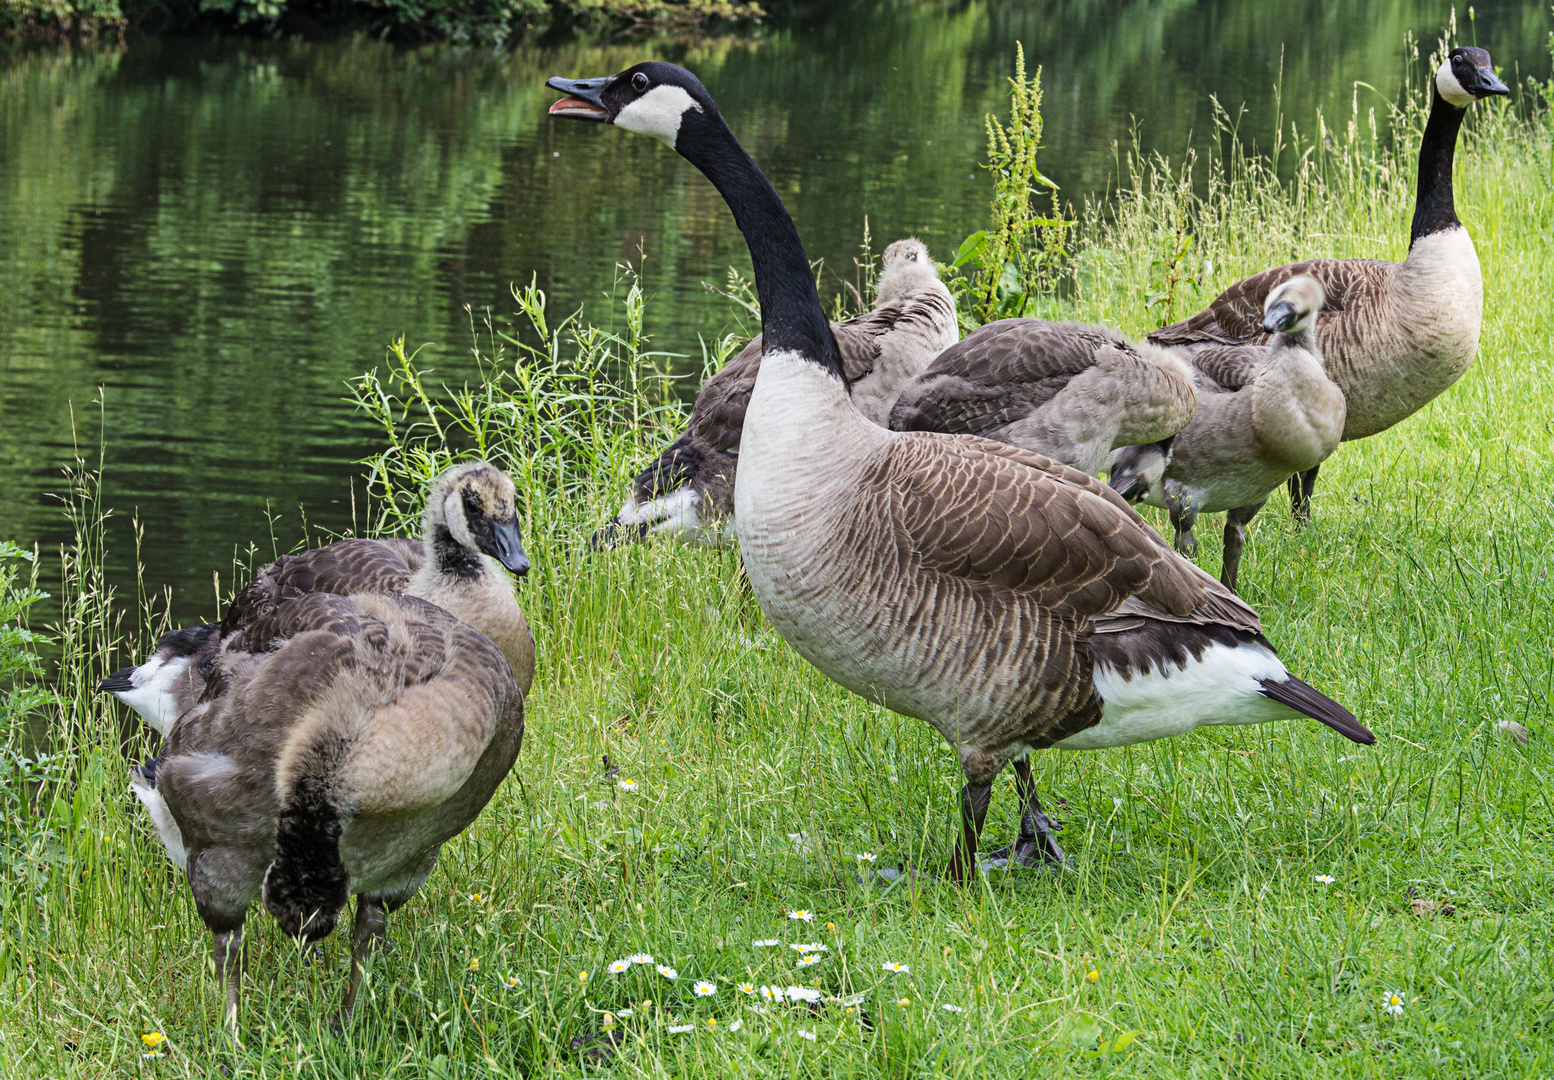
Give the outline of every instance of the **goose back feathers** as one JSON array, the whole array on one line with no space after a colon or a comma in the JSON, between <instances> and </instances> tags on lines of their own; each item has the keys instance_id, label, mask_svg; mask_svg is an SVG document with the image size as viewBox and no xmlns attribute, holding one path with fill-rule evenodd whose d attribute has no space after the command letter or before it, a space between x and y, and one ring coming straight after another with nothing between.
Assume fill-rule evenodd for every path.
<instances>
[{"instance_id":1,"label":"goose back feathers","mask_svg":"<svg viewBox=\"0 0 1554 1080\"><path fill-rule=\"evenodd\" d=\"M973 434L1041 453L1091 475L1102 470L1114 448L1167 440L1191 420L1196 404L1190 369L1170 351L1147 343L1135 344L1105 327L1027 319L1010 319L989 323L939 355L926 369L903 387L889 418L892 430Z\"/></svg>"}]
</instances>

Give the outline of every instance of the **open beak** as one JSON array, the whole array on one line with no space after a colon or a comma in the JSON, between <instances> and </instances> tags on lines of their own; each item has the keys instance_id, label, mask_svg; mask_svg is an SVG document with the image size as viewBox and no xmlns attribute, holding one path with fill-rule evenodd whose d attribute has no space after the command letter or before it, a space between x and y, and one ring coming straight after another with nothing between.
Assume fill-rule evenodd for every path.
<instances>
[{"instance_id":1,"label":"open beak","mask_svg":"<svg viewBox=\"0 0 1554 1080\"><path fill-rule=\"evenodd\" d=\"M508 523L493 522L492 549L488 552L507 569L517 576L523 576L530 568L530 562L522 546L516 520Z\"/></svg>"},{"instance_id":2,"label":"open beak","mask_svg":"<svg viewBox=\"0 0 1554 1080\"><path fill-rule=\"evenodd\" d=\"M1265 333L1274 333L1288 330L1296 322L1296 311L1294 305L1286 301L1280 301L1266 311L1261 327Z\"/></svg>"},{"instance_id":3,"label":"open beak","mask_svg":"<svg viewBox=\"0 0 1554 1080\"><path fill-rule=\"evenodd\" d=\"M608 109L601 102L601 93L614 80L611 76L577 80L554 77L547 80L546 86L568 95L553 103L548 110L549 116L563 116L592 121L609 121L611 117Z\"/></svg>"},{"instance_id":4,"label":"open beak","mask_svg":"<svg viewBox=\"0 0 1554 1080\"><path fill-rule=\"evenodd\" d=\"M1476 97L1482 98L1489 96L1509 96L1510 88L1500 80L1490 68L1482 67L1476 69L1477 83L1468 91Z\"/></svg>"}]
</instances>

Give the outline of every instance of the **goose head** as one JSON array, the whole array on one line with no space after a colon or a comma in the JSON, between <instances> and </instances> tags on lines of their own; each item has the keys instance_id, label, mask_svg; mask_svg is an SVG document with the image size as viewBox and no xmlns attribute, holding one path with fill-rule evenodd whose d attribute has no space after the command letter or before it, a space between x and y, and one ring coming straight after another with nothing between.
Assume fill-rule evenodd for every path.
<instances>
[{"instance_id":1,"label":"goose head","mask_svg":"<svg viewBox=\"0 0 1554 1080\"><path fill-rule=\"evenodd\" d=\"M1262 328L1265 333L1277 333L1289 335L1301 335L1310 330L1325 301L1325 292L1320 282L1308 275L1299 275L1279 284L1269 294L1266 301Z\"/></svg>"},{"instance_id":2,"label":"goose head","mask_svg":"<svg viewBox=\"0 0 1554 1080\"><path fill-rule=\"evenodd\" d=\"M1508 96L1511 90L1495 74L1490 56L1486 50L1474 47L1459 47L1452 50L1437 70L1435 78L1436 89L1444 100L1459 108L1464 108L1474 101L1493 96Z\"/></svg>"},{"instance_id":3,"label":"goose head","mask_svg":"<svg viewBox=\"0 0 1554 1080\"><path fill-rule=\"evenodd\" d=\"M938 273L926 246L914 237L893 242L885 250L882 257L880 274L877 284L878 303L883 304L908 296L927 281L938 281Z\"/></svg>"},{"instance_id":4,"label":"goose head","mask_svg":"<svg viewBox=\"0 0 1554 1080\"><path fill-rule=\"evenodd\" d=\"M531 566L522 545L517 521L516 490L510 478L486 461L473 461L454 466L440 475L430 491L423 521L423 535L442 568L460 576L479 576L482 555L489 555L514 574L522 577Z\"/></svg>"},{"instance_id":5,"label":"goose head","mask_svg":"<svg viewBox=\"0 0 1554 1080\"><path fill-rule=\"evenodd\" d=\"M550 78L546 85L567 95L550 106L549 115L607 123L659 139L672 149L681 149L678 145L683 128L720 115L709 94L693 73L668 62L650 61L634 65L616 75L584 79Z\"/></svg>"}]
</instances>

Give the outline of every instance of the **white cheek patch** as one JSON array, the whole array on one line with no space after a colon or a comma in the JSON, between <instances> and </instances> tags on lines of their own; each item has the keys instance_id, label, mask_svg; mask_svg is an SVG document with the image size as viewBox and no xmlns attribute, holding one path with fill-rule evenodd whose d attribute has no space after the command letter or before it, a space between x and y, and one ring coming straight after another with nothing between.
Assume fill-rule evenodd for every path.
<instances>
[{"instance_id":1,"label":"white cheek patch","mask_svg":"<svg viewBox=\"0 0 1554 1080\"><path fill-rule=\"evenodd\" d=\"M1475 101L1474 97L1463 88L1451 69L1451 63L1448 59L1439 67L1436 78L1436 86L1443 99L1456 107L1465 107Z\"/></svg>"},{"instance_id":2,"label":"white cheek patch","mask_svg":"<svg viewBox=\"0 0 1554 1080\"><path fill-rule=\"evenodd\" d=\"M130 707L164 738L170 735L180 713L179 680L184 678L190 663L188 657L165 661L157 656L152 659L137 667L130 677L134 689L114 692L116 697Z\"/></svg>"},{"instance_id":3,"label":"white cheek patch","mask_svg":"<svg viewBox=\"0 0 1554 1080\"><path fill-rule=\"evenodd\" d=\"M471 550L479 550L470 532L464 510L461 496L456 492L451 492L446 496L444 504L444 519L450 533L460 545Z\"/></svg>"},{"instance_id":4,"label":"white cheek patch","mask_svg":"<svg viewBox=\"0 0 1554 1080\"><path fill-rule=\"evenodd\" d=\"M684 114L693 109L700 111L701 107L683 87L665 85L656 87L622 108L613 123L630 131L653 136L674 150Z\"/></svg>"}]
</instances>

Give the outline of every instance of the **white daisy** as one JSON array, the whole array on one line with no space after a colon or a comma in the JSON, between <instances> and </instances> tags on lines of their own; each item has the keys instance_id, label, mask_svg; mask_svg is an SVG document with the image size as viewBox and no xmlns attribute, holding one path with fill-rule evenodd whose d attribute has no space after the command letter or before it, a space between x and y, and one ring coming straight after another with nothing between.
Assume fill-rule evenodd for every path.
<instances>
[{"instance_id":1,"label":"white daisy","mask_svg":"<svg viewBox=\"0 0 1554 1080\"><path fill-rule=\"evenodd\" d=\"M695 1029L693 1024L685 1024L683 1025L675 1025L671 1026L667 1029L670 1034L681 1034L690 1032Z\"/></svg>"},{"instance_id":2,"label":"white daisy","mask_svg":"<svg viewBox=\"0 0 1554 1080\"><path fill-rule=\"evenodd\" d=\"M776 947L781 944L779 939L758 939L753 941L753 947L758 948L765 948Z\"/></svg>"},{"instance_id":3,"label":"white daisy","mask_svg":"<svg viewBox=\"0 0 1554 1080\"><path fill-rule=\"evenodd\" d=\"M755 987L752 983L746 982L742 982L737 984L736 988L742 993L749 995L755 994Z\"/></svg>"},{"instance_id":4,"label":"white daisy","mask_svg":"<svg viewBox=\"0 0 1554 1080\"><path fill-rule=\"evenodd\" d=\"M633 1008L623 1008L615 1011L616 1018L628 1018L632 1016L634 1012Z\"/></svg>"},{"instance_id":5,"label":"white daisy","mask_svg":"<svg viewBox=\"0 0 1554 1080\"><path fill-rule=\"evenodd\" d=\"M828 951L828 947L821 943L797 943L789 945L791 949L801 954L818 953L822 953Z\"/></svg>"},{"instance_id":6,"label":"white daisy","mask_svg":"<svg viewBox=\"0 0 1554 1080\"><path fill-rule=\"evenodd\" d=\"M632 965L631 959L627 958L614 961L608 965L607 970L609 974L620 974L629 970Z\"/></svg>"},{"instance_id":7,"label":"white daisy","mask_svg":"<svg viewBox=\"0 0 1554 1080\"><path fill-rule=\"evenodd\" d=\"M798 959L796 966L802 968L812 966L821 962L823 958L820 954L807 954Z\"/></svg>"},{"instance_id":8,"label":"white daisy","mask_svg":"<svg viewBox=\"0 0 1554 1080\"><path fill-rule=\"evenodd\" d=\"M659 964L655 968L658 974L669 980L673 980L677 978L677 971L670 966Z\"/></svg>"},{"instance_id":9,"label":"white daisy","mask_svg":"<svg viewBox=\"0 0 1554 1080\"><path fill-rule=\"evenodd\" d=\"M795 1002L801 1001L812 1004L820 1001L822 996L821 991L817 988L794 986L788 986L785 992L788 999Z\"/></svg>"},{"instance_id":10,"label":"white daisy","mask_svg":"<svg viewBox=\"0 0 1554 1080\"><path fill-rule=\"evenodd\" d=\"M1334 883L1336 879L1333 876L1324 874L1314 876L1315 881L1322 884L1330 884Z\"/></svg>"},{"instance_id":11,"label":"white daisy","mask_svg":"<svg viewBox=\"0 0 1554 1080\"><path fill-rule=\"evenodd\" d=\"M944 1003L939 1007L945 1011L955 1013L964 1013L964 1007L949 1003Z\"/></svg>"},{"instance_id":12,"label":"white daisy","mask_svg":"<svg viewBox=\"0 0 1554 1080\"><path fill-rule=\"evenodd\" d=\"M1402 992L1394 991L1389 991L1383 996L1382 1007L1384 1012L1394 1016L1400 1016L1404 1013L1405 996Z\"/></svg>"},{"instance_id":13,"label":"white daisy","mask_svg":"<svg viewBox=\"0 0 1554 1080\"><path fill-rule=\"evenodd\" d=\"M882 970L888 972L910 974L910 965L894 962L887 962L882 965Z\"/></svg>"},{"instance_id":14,"label":"white daisy","mask_svg":"<svg viewBox=\"0 0 1554 1080\"><path fill-rule=\"evenodd\" d=\"M635 792L638 788L638 781L631 779L624 778L617 781L620 790L627 792Z\"/></svg>"},{"instance_id":15,"label":"white daisy","mask_svg":"<svg viewBox=\"0 0 1554 1080\"><path fill-rule=\"evenodd\" d=\"M816 1034L812 1031L800 1029L796 1033L799 1037L811 1042L815 1042L817 1038Z\"/></svg>"},{"instance_id":16,"label":"white daisy","mask_svg":"<svg viewBox=\"0 0 1554 1080\"><path fill-rule=\"evenodd\" d=\"M788 917L791 920L804 921L811 924L815 919L815 913L805 909L789 910Z\"/></svg>"},{"instance_id":17,"label":"white daisy","mask_svg":"<svg viewBox=\"0 0 1554 1080\"><path fill-rule=\"evenodd\" d=\"M783 1000L784 996L784 991L779 987L763 985L758 988L758 991L763 1000L770 1002Z\"/></svg>"},{"instance_id":18,"label":"white daisy","mask_svg":"<svg viewBox=\"0 0 1554 1080\"><path fill-rule=\"evenodd\" d=\"M630 963L639 965L654 964L654 957L650 954L642 953L634 954L627 958Z\"/></svg>"},{"instance_id":19,"label":"white daisy","mask_svg":"<svg viewBox=\"0 0 1554 1080\"><path fill-rule=\"evenodd\" d=\"M714 995L717 991L717 987L711 982L704 980L700 980L695 983L693 987L693 992L696 997L709 997Z\"/></svg>"},{"instance_id":20,"label":"white daisy","mask_svg":"<svg viewBox=\"0 0 1554 1080\"><path fill-rule=\"evenodd\" d=\"M870 852L855 854L855 859L862 863L874 863L877 859L877 854Z\"/></svg>"},{"instance_id":21,"label":"white daisy","mask_svg":"<svg viewBox=\"0 0 1554 1080\"><path fill-rule=\"evenodd\" d=\"M735 1032L741 1029L743 1025L742 1019L736 1019L729 1024L727 1028L728 1032Z\"/></svg>"}]
</instances>

